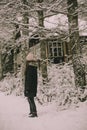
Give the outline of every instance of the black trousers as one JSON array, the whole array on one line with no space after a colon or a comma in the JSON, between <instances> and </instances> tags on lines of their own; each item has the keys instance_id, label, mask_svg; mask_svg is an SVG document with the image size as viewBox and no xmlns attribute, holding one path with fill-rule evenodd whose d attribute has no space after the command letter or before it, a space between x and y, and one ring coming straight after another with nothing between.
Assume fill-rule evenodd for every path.
<instances>
[{"instance_id":1,"label":"black trousers","mask_svg":"<svg viewBox=\"0 0 87 130\"><path fill-rule=\"evenodd\" d=\"M33 113L31 114L36 113L37 113L36 107L34 99L34 97L28 97L28 100L30 108L30 113Z\"/></svg>"}]
</instances>

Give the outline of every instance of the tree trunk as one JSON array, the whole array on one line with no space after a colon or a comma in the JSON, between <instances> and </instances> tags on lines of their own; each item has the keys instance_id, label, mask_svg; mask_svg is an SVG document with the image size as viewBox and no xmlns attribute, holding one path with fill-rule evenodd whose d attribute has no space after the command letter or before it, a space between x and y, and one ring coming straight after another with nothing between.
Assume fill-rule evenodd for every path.
<instances>
[{"instance_id":1,"label":"tree trunk","mask_svg":"<svg viewBox=\"0 0 87 130\"><path fill-rule=\"evenodd\" d=\"M67 0L68 10L68 16L69 26L70 42L70 46L72 58L73 67L75 76L75 83L77 87L80 86L82 87L87 84L86 83L85 68L84 70L85 66L82 64L81 59L81 49L79 40L79 36L78 21L78 11L77 13L78 9L78 5L77 0Z\"/></svg>"},{"instance_id":2,"label":"tree trunk","mask_svg":"<svg viewBox=\"0 0 87 130\"><path fill-rule=\"evenodd\" d=\"M23 4L25 5L23 9L24 9L23 20L24 21L22 21L25 26L23 26L22 35L23 33L22 38L23 36L23 40L21 44L21 74L22 84L24 87L25 77L25 72L26 60L26 56L28 52L29 47L28 43L29 45L28 41L29 31L29 20L28 9L25 7L29 5L28 4L27 0L23 0Z\"/></svg>"},{"instance_id":3,"label":"tree trunk","mask_svg":"<svg viewBox=\"0 0 87 130\"><path fill-rule=\"evenodd\" d=\"M15 48L14 51L14 73L17 73L17 54Z\"/></svg>"},{"instance_id":4,"label":"tree trunk","mask_svg":"<svg viewBox=\"0 0 87 130\"><path fill-rule=\"evenodd\" d=\"M0 44L0 80L1 80L3 76L3 72L2 61L2 49Z\"/></svg>"},{"instance_id":5,"label":"tree trunk","mask_svg":"<svg viewBox=\"0 0 87 130\"><path fill-rule=\"evenodd\" d=\"M40 41L41 57L42 62L41 65L41 71L42 73L43 83L46 83L48 78L47 72L47 68L46 55L46 43L44 37L43 32L41 32L40 37L41 40ZM38 17L39 25L40 27L44 27L44 22L43 15L43 11L44 10L40 9L38 11ZM37 0L38 3L42 3L44 1L42 0Z\"/></svg>"}]
</instances>

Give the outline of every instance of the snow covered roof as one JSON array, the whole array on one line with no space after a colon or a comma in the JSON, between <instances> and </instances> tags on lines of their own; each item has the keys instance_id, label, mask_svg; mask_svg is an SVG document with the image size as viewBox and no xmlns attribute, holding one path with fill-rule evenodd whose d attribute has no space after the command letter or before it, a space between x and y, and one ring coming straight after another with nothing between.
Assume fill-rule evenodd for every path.
<instances>
[{"instance_id":1,"label":"snow covered roof","mask_svg":"<svg viewBox=\"0 0 87 130\"><path fill-rule=\"evenodd\" d=\"M66 15L62 14L57 14L59 15L55 15L45 18L44 21L44 27L47 29L56 29L57 28L64 31L68 31L68 19ZM87 21L85 21L80 19L78 20L79 24L79 29L80 35L87 35ZM38 26L37 22L35 21L38 21L33 18L31 18L30 21L30 26L33 26L31 28L35 29L34 28L34 26Z\"/></svg>"},{"instance_id":2,"label":"snow covered roof","mask_svg":"<svg viewBox=\"0 0 87 130\"><path fill-rule=\"evenodd\" d=\"M55 15L45 19L44 22L44 26L47 28L52 29L50 28L55 28L59 27L60 29L67 30L68 28L68 19L66 15L62 14L57 14L59 15ZM80 35L87 35L87 21L83 21L85 20L78 19L79 29Z\"/></svg>"},{"instance_id":3,"label":"snow covered roof","mask_svg":"<svg viewBox=\"0 0 87 130\"><path fill-rule=\"evenodd\" d=\"M65 28L66 30L66 26L68 29L68 20L66 16L62 14L57 14L59 15L54 15L50 17L45 18L44 21L44 26L49 29L59 27L62 29L64 29Z\"/></svg>"}]
</instances>

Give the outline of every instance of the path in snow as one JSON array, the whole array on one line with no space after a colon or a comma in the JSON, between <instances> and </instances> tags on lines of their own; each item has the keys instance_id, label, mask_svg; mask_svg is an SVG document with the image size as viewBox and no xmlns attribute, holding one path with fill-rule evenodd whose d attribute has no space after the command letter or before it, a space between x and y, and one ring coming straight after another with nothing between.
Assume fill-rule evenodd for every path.
<instances>
[{"instance_id":1,"label":"path in snow","mask_svg":"<svg viewBox=\"0 0 87 130\"><path fill-rule=\"evenodd\" d=\"M81 107L74 109L67 110L63 111L56 112L55 106L51 105L47 106L40 106L36 101L37 105L36 103L38 110L38 118L29 118L27 114L28 114L28 104L25 98L21 97L9 96L5 96L4 94L0 93L0 130L87 130L87 103L81 105Z\"/></svg>"}]
</instances>

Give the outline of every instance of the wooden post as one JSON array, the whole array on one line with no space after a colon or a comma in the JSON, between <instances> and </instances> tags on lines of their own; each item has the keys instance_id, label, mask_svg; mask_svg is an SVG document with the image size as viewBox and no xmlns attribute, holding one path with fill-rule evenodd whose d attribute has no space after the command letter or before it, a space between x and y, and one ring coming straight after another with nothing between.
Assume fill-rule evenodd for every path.
<instances>
[{"instance_id":1,"label":"wooden post","mask_svg":"<svg viewBox=\"0 0 87 130\"><path fill-rule=\"evenodd\" d=\"M44 39L42 40L41 41L41 48L40 46L41 52L41 60L42 58L41 69L42 73L43 83L46 83L47 81L47 76L48 78L47 71L47 66L46 53L46 43Z\"/></svg>"},{"instance_id":2,"label":"wooden post","mask_svg":"<svg viewBox=\"0 0 87 130\"><path fill-rule=\"evenodd\" d=\"M67 62L68 62L66 50L66 42L63 42L63 46L64 54L64 61Z\"/></svg>"}]
</instances>

